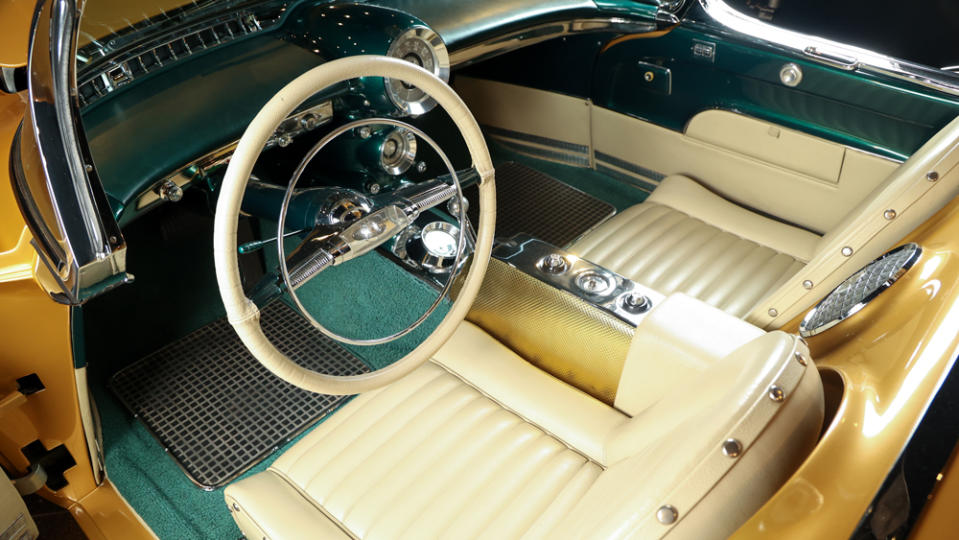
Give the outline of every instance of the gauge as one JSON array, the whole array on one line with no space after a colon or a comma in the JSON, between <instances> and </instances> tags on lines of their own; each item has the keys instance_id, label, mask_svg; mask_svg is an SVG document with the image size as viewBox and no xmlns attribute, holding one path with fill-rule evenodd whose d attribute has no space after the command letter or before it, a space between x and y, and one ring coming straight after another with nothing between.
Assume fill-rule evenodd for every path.
<instances>
[{"instance_id":1,"label":"gauge","mask_svg":"<svg viewBox=\"0 0 959 540\"><path fill-rule=\"evenodd\" d=\"M390 56L403 59L426 69L444 81L449 80L449 56L445 45L441 37L429 28L418 26L408 30L394 40L387 53ZM406 115L419 115L429 111L436 105L435 101L421 90L400 80L387 79L386 83L387 93L392 102Z\"/></svg>"}]
</instances>

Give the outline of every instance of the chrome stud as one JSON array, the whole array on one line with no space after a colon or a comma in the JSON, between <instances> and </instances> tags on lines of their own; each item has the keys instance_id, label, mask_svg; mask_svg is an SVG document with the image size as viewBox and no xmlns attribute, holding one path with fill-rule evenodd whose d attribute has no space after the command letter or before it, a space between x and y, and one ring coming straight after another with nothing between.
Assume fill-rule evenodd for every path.
<instances>
[{"instance_id":1,"label":"chrome stud","mask_svg":"<svg viewBox=\"0 0 959 540\"><path fill-rule=\"evenodd\" d=\"M672 505L663 505L656 511L656 518L661 524L668 525L675 523L678 518L678 511Z\"/></svg>"},{"instance_id":2,"label":"chrome stud","mask_svg":"<svg viewBox=\"0 0 959 540\"><path fill-rule=\"evenodd\" d=\"M802 282L802 286L806 289L808 290L813 288L814 284L812 281L807 279Z\"/></svg>"},{"instance_id":3,"label":"chrome stud","mask_svg":"<svg viewBox=\"0 0 959 540\"><path fill-rule=\"evenodd\" d=\"M939 179L939 175L938 172L934 171L930 171L930 172L926 174L926 179L931 182L935 182Z\"/></svg>"},{"instance_id":4,"label":"chrome stud","mask_svg":"<svg viewBox=\"0 0 959 540\"><path fill-rule=\"evenodd\" d=\"M732 458L736 458L740 456L742 452L742 445L740 441L733 438L725 440L722 446L722 451L725 456Z\"/></svg>"},{"instance_id":5,"label":"chrome stud","mask_svg":"<svg viewBox=\"0 0 959 540\"><path fill-rule=\"evenodd\" d=\"M841 249L841 252L842 256L847 257L851 256L854 252L853 248L849 246L846 246Z\"/></svg>"},{"instance_id":6,"label":"chrome stud","mask_svg":"<svg viewBox=\"0 0 959 540\"><path fill-rule=\"evenodd\" d=\"M774 318L778 316L778 310L777 310L774 308L769 308L767 312L767 313L769 316Z\"/></svg>"},{"instance_id":7,"label":"chrome stud","mask_svg":"<svg viewBox=\"0 0 959 540\"><path fill-rule=\"evenodd\" d=\"M804 355L801 352L797 351L794 354L794 356L800 365L804 366L808 366L808 362Z\"/></svg>"},{"instance_id":8,"label":"chrome stud","mask_svg":"<svg viewBox=\"0 0 959 540\"><path fill-rule=\"evenodd\" d=\"M897 212L893 209L888 209L884 211L883 215L884 219L889 220L891 221L897 217Z\"/></svg>"},{"instance_id":9,"label":"chrome stud","mask_svg":"<svg viewBox=\"0 0 959 540\"><path fill-rule=\"evenodd\" d=\"M778 403L783 401L785 397L785 393L781 387L777 385L772 385L769 389L768 394L769 398L773 401Z\"/></svg>"},{"instance_id":10,"label":"chrome stud","mask_svg":"<svg viewBox=\"0 0 959 540\"><path fill-rule=\"evenodd\" d=\"M780 79L783 84L788 87L795 87L799 85L802 79L803 75L801 68L797 65L793 63L787 63L782 68L780 72Z\"/></svg>"},{"instance_id":11,"label":"chrome stud","mask_svg":"<svg viewBox=\"0 0 959 540\"><path fill-rule=\"evenodd\" d=\"M232 510L238 512L240 511L240 509L237 503L233 501L232 506Z\"/></svg>"}]
</instances>

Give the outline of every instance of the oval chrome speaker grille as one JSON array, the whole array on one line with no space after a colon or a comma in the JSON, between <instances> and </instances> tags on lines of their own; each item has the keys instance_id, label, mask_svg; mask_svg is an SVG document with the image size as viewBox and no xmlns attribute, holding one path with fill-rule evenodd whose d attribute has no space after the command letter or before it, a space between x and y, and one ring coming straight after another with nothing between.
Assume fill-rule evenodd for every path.
<instances>
[{"instance_id":1,"label":"oval chrome speaker grille","mask_svg":"<svg viewBox=\"0 0 959 540\"><path fill-rule=\"evenodd\" d=\"M890 286L910 268L918 259L922 250L916 243L909 243L889 251L873 261L849 277L833 290L806 315L800 325L800 335L804 337L814 336L832 327L861 310L869 302Z\"/></svg>"}]
</instances>

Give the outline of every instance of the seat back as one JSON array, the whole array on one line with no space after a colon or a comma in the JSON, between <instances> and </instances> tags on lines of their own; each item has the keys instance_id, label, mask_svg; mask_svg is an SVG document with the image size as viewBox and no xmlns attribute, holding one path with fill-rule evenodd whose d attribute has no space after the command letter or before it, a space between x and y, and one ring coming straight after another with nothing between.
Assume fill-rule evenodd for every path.
<instances>
[{"instance_id":1,"label":"seat back","mask_svg":"<svg viewBox=\"0 0 959 540\"><path fill-rule=\"evenodd\" d=\"M822 385L804 344L796 337L777 331L755 338L677 384L672 384L664 395L621 427L607 443L607 469L553 532L562 537L618 537L627 535L634 537L723 538L735 531L789 478L813 448L821 428L824 409ZM660 358L662 371L668 371L668 358Z\"/></svg>"}]
</instances>

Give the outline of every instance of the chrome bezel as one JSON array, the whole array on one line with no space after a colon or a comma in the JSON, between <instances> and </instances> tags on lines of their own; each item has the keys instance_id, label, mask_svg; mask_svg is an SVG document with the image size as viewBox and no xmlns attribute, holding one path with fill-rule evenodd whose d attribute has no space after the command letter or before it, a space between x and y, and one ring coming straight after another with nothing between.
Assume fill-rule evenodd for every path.
<instances>
[{"instance_id":1,"label":"chrome bezel","mask_svg":"<svg viewBox=\"0 0 959 540\"><path fill-rule=\"evenodd\" d=\"M388 56L402 58L398 51L411 40L417 40L427 45L433 56L433 66L432 73L445 82L449 82L450 68L450 60L447 48L440 35L425 26L415 26L400 34L391 44L387 52ZM436 105L436 101L426 93L416 87L408 88L399 80L387 78L385 82L388 97L403 115L419 116L433 109Z\"/></svg>"},{"instance_id":2,"label":"chrome bezel","mask_svg":"<svg viewBox=\"0 0 959 540\"><path fill-rule=\"evenodd\" d=\"M828 294L812 309L806 314L800 324L799 329L800 336L805 338L817 335L833 327L857 313L883 292L889 288L911 268L915 265L922 253L921 247L915 243L907 243L889 251L860 268L848 277ZM862 271L879 262L902 251L909 249L914 251L896 272L852 306L835 318L818 325L814 328L808 328L821 305L852 279L860 275Z\"/></svg>"},{"instance_id":3,"label":"chrome bezel","mask_svg":"<svg viewBox=\"0 0 959 540\"><path fill-rule=\"evenodd\" d=\"M396 176L405 173L412 165L415 161L417 150L416 136L411 131L400 128L396 128L391 130L381 145L379 162L381 169L389 175ZM392 139L397 145L397 157L389 161L384 152L385 144Z\"/></svg>"}]
</instances>

